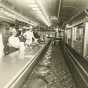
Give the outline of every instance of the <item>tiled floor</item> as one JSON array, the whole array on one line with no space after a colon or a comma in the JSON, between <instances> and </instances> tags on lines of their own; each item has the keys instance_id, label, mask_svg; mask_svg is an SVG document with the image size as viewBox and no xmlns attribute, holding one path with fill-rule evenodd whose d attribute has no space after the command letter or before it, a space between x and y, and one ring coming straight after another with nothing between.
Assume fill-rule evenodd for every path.
<instances>
[{"instance_id":1,"label":"tiled floor","mask_svg":"<svg viewBox=\"0 0 88 88\"><path fill-rule=\"evenodd\" d=\"M28 77L24 84L21 88L76 88L75 85L74 80L73 82L72 77L66 64L64 60L63 54L62 53L60 49L60 47L56 46L52 47L51 45L45 55L39 63L33 70L33 71L29 77L28 75Z\"/></svg>"}]
</instances>

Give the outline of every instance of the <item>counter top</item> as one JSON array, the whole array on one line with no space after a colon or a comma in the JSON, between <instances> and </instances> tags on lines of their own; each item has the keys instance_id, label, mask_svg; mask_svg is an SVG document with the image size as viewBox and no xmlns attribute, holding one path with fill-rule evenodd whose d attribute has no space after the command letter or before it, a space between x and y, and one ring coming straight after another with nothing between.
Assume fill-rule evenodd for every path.
<instances>
[{"instance_id":1,"label":"counter top","mask_svg":"<svg viewBox=\"0 0 88 88\"><path fill-rule=\"evenodd\" d=\"M25 53L24 57L25 55L24 59L19 58L19 51L17 51L11 54L4 57L0 60L0 88L8 88L8 87L15 78L20 74L27 64L30 64L33 59L39 52L40 50L41 52L42 47L43 49L45 45L43 44L44 45L39 45L32 48L34 49L28 49L28 47L25 51Z\"/></svg>"}]
</instances>

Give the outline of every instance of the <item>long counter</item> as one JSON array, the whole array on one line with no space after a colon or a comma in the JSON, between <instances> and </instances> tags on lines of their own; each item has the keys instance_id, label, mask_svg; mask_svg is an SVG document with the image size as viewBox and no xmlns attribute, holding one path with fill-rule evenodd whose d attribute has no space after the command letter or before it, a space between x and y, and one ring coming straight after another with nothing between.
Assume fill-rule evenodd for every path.
<instances>
[{"instance_id":1,"label":"long counter","mask_svg":"<svg viewBox=\"0 0 88 88\"><path fill-rule=\"evenodd\" d=\"M23 82L27 75L31 70L33 66L33 64L38 60L36 60L42 51L44 51L44 50L47 45L48 44L41 44L43 45L39 45L32 48L34 49L28 49L28 47L25 51L24 59L19 58L19 51L17 51L11 54L4 57L0 60L0 88L19 88L20 86Z\"/></svg>"}]
</instances>

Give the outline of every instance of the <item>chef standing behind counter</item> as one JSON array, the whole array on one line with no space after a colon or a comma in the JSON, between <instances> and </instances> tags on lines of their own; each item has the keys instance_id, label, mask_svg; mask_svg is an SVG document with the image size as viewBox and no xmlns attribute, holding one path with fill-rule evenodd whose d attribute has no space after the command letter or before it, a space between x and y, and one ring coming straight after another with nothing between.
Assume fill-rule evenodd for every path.
<instances>
[{"instance_id":1,"label":"chef standing behind counter","mask_svg":"<svg viewBox=\"0 0 88 88\"><path fill-rule=\"evenodd\" d=\"M20 58L24 58L24 51L25 49L24 42L21 42L18 36L16 36L17 34L17 32L15 28L12 28L12 34L9 38L8 41L8 45L11 47L15 47L13 48L19 49L19 54Z\"/></svg>"},{"instance_id":2,"label":"chef standing behind counter","mask_svg":"<svg viewBox=\"0 0 88 88\"><path fill-rule=\"evenodd\" d=\"M31 26L25 29L27 30L23 35L25 38L26 39L25 44L27 47L31 47L30 46L32 43L32 39L35 39L32 29L32 27Z\"/></svg>"}]
</instances>

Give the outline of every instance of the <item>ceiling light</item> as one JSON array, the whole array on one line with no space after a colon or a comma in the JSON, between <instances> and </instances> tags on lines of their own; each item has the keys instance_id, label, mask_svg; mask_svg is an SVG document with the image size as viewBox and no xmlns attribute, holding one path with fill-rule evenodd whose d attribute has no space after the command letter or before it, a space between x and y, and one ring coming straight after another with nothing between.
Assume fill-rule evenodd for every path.
<instances>
[{"instance_id":1,"label":"ceiling light","mask_svg":"<svg viewBox=\"0 0 88 88\"><path fill-rule=\"evenodd\" d=\"M40 14L40 15L44 16L41 10L37 10L36 13Z\"/></svg>"},{"instance_id":2,"label":"ceiling light","mask_svg":"<svg viewBox=\"0 0 88 88\"><path fill-rule=\"evenodd\" d=\"M41 10L38 8L32 8L32 10L37 11Z\"/></svg>"},{"instance_id":3,"label":"ceiling light","mask_svg":"<svg viewBox=\"0 0 88 88\"><path fill-rule=\"evenodd\" d=\"M29 7L33 8L37 8L39 7L35 4L30 4Z\"/></svg>"},{"instance_id":4,"label":"ceiling light","mask_svg":"<svg viewBox=\"0 0 88 88\"><path fill-rule=\"evenodd\" d=\"M27 2L33 4L31 3L35 3L35 0L24 0Z\"/></svg>"},{"instance_id":5,"label":"ceiling light","mask_svg":"<svg viewBox=\"0 0 88 88\"><path fill-rule=\"evenodd\" d=\"M14 18L16 19L14 20L18 19L16 20L22 21L29 24L36 25L37 25L37 23L31 20L24 16L20 14L15 11L13 11L13 10L8 8L8 7L3 4L0 3L0 6L7 12L1 11L3 12L5 12L3 13L7 15L8 13L10 18L10 16Z\"/></svg>"},{"instance_id":6,"label":"ceiling light","mask_svg":"<svg viewBox=\"0 0 88 88\"><path fill-rule=\"evenodd\" d=\"M45 20L46 18L46 25L50 26L51 24L50 19L49 21L49 17L46 12L45 9L42 4L40 0L37 0L37 2L39 6L41 11L42 11L44 18Z\"/></svg>"},{"instance_id":7,"label":"ceiling light","mask_svg":"<svg viewBox=\"0 0 88 88\"><path fill-rule=\"evenodd\" d=\"M0 13L11 18L15 18L14 19L17 17L12 14L6 11L2 8L1 10L0 8Z\"/></svg>"},{"instance_id":8,"label":"ceiling light","mask_svg":"<svg viewBox=\"0 0 88 88\"><path fill-rule=\"evenodd\" d=\"M48 18L48 16L47 16L45 11L40 2L39 1L35 2L35 0L31 1L33 0L29 1L31 0L28 1L30 2L28 6L32 9L37 16L38 20L40 18L46 25L50 25ZM38 2L38 3L37 4L37 2Z\"/></svg>"},{"instance_id":9,"label":"ceiling light","mask_svg":"<svg viewBox=\"0 0 88 88\"><path fill-rule=\"evenodd\" d=\"M30 4L34 4L35 2L35 0L15 0L17 3L18 1L23 3L27 5Z\"/></svg>"},{"instance_id":10,"label":"ceiling light","mask_svg":"<svg viewBox=\"0 0 88 88\"><path fill-rule=\"evenodd\" d=\"M16 21L12 19L4 16L1 16L0 14L0 18L8 22L14 22Z\"/></svg>"}]
</instances>

